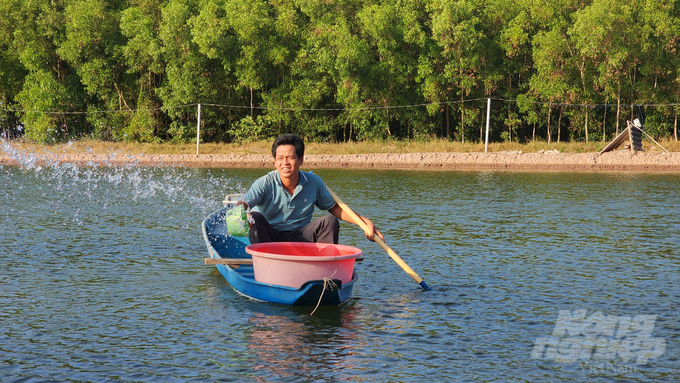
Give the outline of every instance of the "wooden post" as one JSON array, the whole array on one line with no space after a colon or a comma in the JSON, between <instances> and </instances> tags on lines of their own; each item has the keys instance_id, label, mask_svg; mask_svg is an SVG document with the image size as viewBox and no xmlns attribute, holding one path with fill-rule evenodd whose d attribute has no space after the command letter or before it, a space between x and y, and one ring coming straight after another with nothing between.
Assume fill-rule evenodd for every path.
<instances>
[{"instance_id":1,"label":"wooden post","mask_svg":"<svg viewBox=\"0 0 680 383\"><path fill-rule=\"evenodd\" d=\"M204 258L204 264L207 265L253 265L253 259L240 258Z\"/></svg>"},{"instance_id":2,"label":"wooden post","mask_svg":"<svg viewBox=\"0 0 680 383\"><path fill-rule=\"evenodd\" d=\"M197 125L197 140L196 153L197 157L199 155L200 135L201 115L201 105L199 102L198 106Z\"/></svg>"},{"instance_id":3,"label":"wooden post","mask_svg":"<svg viewBox=\"0 0 680 383\"><path fill-rule=\"evenodd\" d=\"M491 100L489 97L487 100L487 109L486 124L486 128L485 147L485 153L489 152L488 151L489 132L489 128L490 122L489 123L490 118L490 114Z\"/></svg>"}]
</instances>

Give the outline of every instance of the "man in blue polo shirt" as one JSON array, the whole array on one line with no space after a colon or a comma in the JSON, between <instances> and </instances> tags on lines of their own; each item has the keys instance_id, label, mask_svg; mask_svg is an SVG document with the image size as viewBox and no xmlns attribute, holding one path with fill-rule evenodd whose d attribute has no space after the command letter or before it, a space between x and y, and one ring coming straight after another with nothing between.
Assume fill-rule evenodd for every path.
<instances>
[{"instance_id":1,"label":"man in blue polo shirt","mask_svg":"<svg viewBox=\"0 0 680 383\"><path fill-rule=\"evenodd\" d=\"M272 153L274 157L276 169L255 181L249 190L237 204L252 209L249 214L251 243L286 241L287 242L321 242L338 244L339 224L338 219L355 224L354 220L337 205L320 177L312 173L298 170L304 160L304 141L299 137L290 133L277 137L272 146ZM369 219L359 215L371 231L365 235L372 241L376 234L384 240L383 236ZM322 210L327 210L330 214L312 221L314 206Z\"/></svg>"}]
</instances>

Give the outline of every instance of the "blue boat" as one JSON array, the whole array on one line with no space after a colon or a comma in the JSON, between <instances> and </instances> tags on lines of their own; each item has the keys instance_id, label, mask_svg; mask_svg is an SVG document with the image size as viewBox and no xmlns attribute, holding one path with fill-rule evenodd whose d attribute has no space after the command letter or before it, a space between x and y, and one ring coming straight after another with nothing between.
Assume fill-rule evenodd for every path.
<instances>
[{"instance_id":1,"label":"blue boat","mask_svg":"<svg viewBox=\"0 0 680 383\"><path fill-rule=\"evenodd\" d=\"M355 270L350 281L345 283L338 279L332 279L333 284L324 282L324 280L314 280L306 282L299 289L285 286L261 283L255 280L251 255L247 253L245 249L251 243L247 237L236 237L229 234L225 217L227 210L232 206L225 201L226 207L219 210L206 217L202 224L202 230L210 258L217 261L215 265L219 271L236 292L251 299L294 306L337 305L344 303L351 298L354 285L359 278Z\"/></svg>"}]
</instances>

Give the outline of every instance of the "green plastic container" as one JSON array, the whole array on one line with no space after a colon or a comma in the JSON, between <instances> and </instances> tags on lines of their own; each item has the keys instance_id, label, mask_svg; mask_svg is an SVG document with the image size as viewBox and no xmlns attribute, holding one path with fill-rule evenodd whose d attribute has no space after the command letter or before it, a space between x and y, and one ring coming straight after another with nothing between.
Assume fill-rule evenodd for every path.
<instances>
[{"instance_id":1,"label":"green plastic container","mask_svg":"<svg viewBox=\"0 0 680 383\"><path fill-rule=\"evenodd\" d=\"M226 211L226 216L227 228L230 235L237 237L249 237L249 226L247 218L247 214L242 205L240 205Z\"/></svg>"}]
</instances>

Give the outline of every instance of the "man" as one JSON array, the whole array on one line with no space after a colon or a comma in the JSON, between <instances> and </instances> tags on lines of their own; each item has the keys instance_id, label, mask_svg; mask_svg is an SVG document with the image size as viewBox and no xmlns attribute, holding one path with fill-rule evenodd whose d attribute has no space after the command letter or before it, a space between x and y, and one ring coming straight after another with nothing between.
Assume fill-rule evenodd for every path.
<instances>
[{"instance_id":1,"label":"man","mask_svg":"<svg viewBox=\"0 0 680 383\"><path fill-rule=\"evenodd\" d=\"M272 154L274 158L276 169L255 181L249 190L237 204L251 209L250 214L250 243L271 242L320 242L337 244L339 235L339 219L347 222L356 224L352 218L337 205L320 177L310 172L303 172L299 170L304 161L304 141L294 134L285 134L278 137L272 145ZM373 236L377 235L384 240L383 236L369 219L359 216L371 230L366 235L368 239L373 240ZM314 206L331 213L313 221Z\"/></svg>"}]
</instances>

